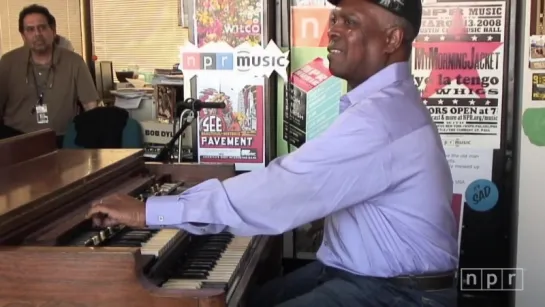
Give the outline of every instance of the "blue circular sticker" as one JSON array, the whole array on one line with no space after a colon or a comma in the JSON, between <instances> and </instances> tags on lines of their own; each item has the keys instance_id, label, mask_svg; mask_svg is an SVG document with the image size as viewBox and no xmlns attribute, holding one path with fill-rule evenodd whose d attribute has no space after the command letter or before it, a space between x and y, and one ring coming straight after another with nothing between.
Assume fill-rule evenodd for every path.
<instances>
[{"instance_id":1,"label":"blue circular sticker","mask_svg":"<svg viewBox=\"0 0 545 307\"><path fill-rule=\"evenodd\" d=\"M488 211L495 207L498 201L499 197L499 192L495 184L489 180L483 179L479 179L472 182L467 188L465 192L465 196L466 202L470 208L476 211L483 212Z\"/></svg>"}]
</instances>

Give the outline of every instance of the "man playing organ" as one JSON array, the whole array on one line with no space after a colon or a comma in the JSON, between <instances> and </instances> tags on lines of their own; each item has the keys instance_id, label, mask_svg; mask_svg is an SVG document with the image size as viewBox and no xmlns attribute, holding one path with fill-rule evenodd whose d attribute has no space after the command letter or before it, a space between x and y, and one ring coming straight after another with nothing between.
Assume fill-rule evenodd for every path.
<instances>
[{"instance_id":1,"label":"man playing organ","mask_svg":"<svg viewBox=\"0 0 545 307\"><path fill-rule=\"evenodd\" d=\"M328 130L290 154L273 160L266 168L247 173L222 181L214 179L206 181L178 195L151 197L144 203L125 195L112 195L93 205L89 213L97 225L125 225L139 227L183 229L197 235L212 234L227 231L237 236L276 235L325 217L323 241L315 262L265 285L250 302L251 307L279 307L434 306L453 307L458 305L454 274L458 264L458 250L456 224L451 206L453 182L440 137L414 83L409 64L411 45L420 28L422 11L421 0L330 0L336 7L331 14L329 29L329 68L334 75L347 81L351 89L340 101L341 114Z\"/></svg>"}]
</instances>

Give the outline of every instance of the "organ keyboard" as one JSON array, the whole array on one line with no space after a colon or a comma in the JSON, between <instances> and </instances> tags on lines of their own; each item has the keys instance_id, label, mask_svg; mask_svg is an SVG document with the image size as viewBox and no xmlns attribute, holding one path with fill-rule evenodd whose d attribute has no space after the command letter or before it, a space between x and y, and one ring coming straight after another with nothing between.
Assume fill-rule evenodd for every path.
<instances>
[{"instance_id":1,"label":"organ keyboard","mask_svg":"<svg viewBox=\"0 0 545 307\"><path fill-rule=\"evenodd\" d=\"M178 194L198 183L211 178L225 179L235 174L233 166L182 164L175 165L144 163L141 150L55 150L55 134L48 130L0 141L0 306L27 306L46 307L61 306L140 307L159 306L163 307L186 306L190 307L243 306L248 293L252 286L278 273L281 259L279 239L269 237L239 237L226 233L202 236L196 236L177 229L138 229L122 226L95 228L85 216L91 203L113 192L128 194L144 202L149 196Z\"/></svg>"}]
</instances>

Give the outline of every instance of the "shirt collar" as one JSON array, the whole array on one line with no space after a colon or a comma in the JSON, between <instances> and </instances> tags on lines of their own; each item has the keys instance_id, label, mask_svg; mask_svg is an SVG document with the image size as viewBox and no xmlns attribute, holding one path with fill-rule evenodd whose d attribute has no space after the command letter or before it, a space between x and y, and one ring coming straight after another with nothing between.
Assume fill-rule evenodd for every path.
<instances>
[{"instance_id":1,"label":"shirt collar","mask_svg":"<svg viewBox=\"0 0 545 307\"><path fill-rule=\"evenodd\" d=\"M353 104L367 97L371 94L381 90L386 87L399 81L408 79L411 75L409 62L398 62L390 65L381 70L340 98L340 113L344 112L349 107Z\"/></svg>"},{"instance_id":2,"label":"shirt collar","mask_svg":"<svg viewBox=\"0 0 545 307\"><path fill-rule=\"evenodd\" d=\"M59 51L57 46L53 46L53 52L51 65L58 65L61 59L60 58L60 51ZM30 65L32 64L31 55L31 50L27 46L23 46L25 51L28 55L28 65Z\"/></svg>"}]
</instances>

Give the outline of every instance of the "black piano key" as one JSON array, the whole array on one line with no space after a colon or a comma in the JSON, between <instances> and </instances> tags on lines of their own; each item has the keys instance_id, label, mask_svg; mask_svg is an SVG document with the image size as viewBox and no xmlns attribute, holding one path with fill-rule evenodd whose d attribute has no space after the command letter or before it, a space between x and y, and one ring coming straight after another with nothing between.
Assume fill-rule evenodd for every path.
<instances>
[{"instance_id":1,"label":"black piano key","mask_svg":"<svg viewBox=\"0 0 545 307\"><path fill-rule=\"evenodd\" d=\"M199 250L192 253L187 256L194 258L207 257L213 256L215 257L221 254L221 250Z\"/></svg>"},{"instance_id":2,"label":"black piano key","mask_svg":"<svg viewBox=\"0 0 545 307\"><path fill-rule=\"evenodd\" d=\"M206 251L210 250L211 251L222 251L226 248L228 244L223 244L219 245L205 245L200 248L200 250Z\"/></svg>"},{"instance_id":3,"label":"black piano key","mask_svg":"<svg viewBox=\"0 0 545 307\"><path fill-rule=\"evenodd\" d=\"M117 238L113 238L109 240L112 242L120 241L133 242L138 242L143 243L148 241L149 239L150 238L142 239L137 239L129 237L121 237Z\"/></svg>"},{"instance_id":4,"label":"black piano key","mask_svg":"<svg viewBox=\"0 0 545 307\"><path fill-rule=\"evenodd\" d=\"M210 289L222 289L226 291L227 291L227 288L228 284L223 282L208 282L206 281L202 283L201 288Z\"/></svg>"},{"instance_id":5,"label":"black piano key","mask_svg":"<svg viewBox=\"0 0 545 307\"><path fill-rule=\"evenodd\" d=\"M192 272L184 272L177 276L179 276L179 278L188 279L205 279L208 277L208 273Z\"/></svg>"},{"instance_id":6,"label":"black piano key","mask_svg":"<svg viewBox=\"0 0 545 307\"><path fill-rule=\"evenodd\" d=\"M152 233L137 233L129 232L121 235L121 237L131 238L146 239L152 236Z\"/></svg>"},{"instance_id":7,"label":"black piano key","mask_svg":"<svg viewBox=\"0 0 545 307\"><path fill-rule=\"evenodd\" d=\"M116 241L108 244L105 244L105 246L116 247L141 247L141 242L129 241Z\"/></svg>"},{"instance_id":8,"label":"black piano key","mask_svg":"<svg viewBox=\"0 0 545 307\"><path fill-rule=\"evenodd\" d=\"M185 274L199 274L207 277L209 275L209 271L208 270L188 269L186 270L182 270L184 271L180 272L182 275Z\"/></svg>"},{"instance_id":9,"label":"black piano key","mask_svg":"<svg viewBox=\"0 0 545 307\"><path fill-rule=\"evenodd\" d=\"M224 244L228 243L233 239L231 238L212 238L214 239L210 239L207 243L212 244Z\"/></svg>"},{"instance_id":10,"label":"black piano key","mask_svg":"<svg viewBox=\"0 0 545 307\"><path fill-rule=\"evenodd\" d=\"M216 263L216 261L207 261L209 262L201 261L185 261L185 262L178 266L178 267L191 268L207 268L211 269L215 267Z\"/></svg>"},{"instance_id":11,"label":"black piano key","mask_svg":"<svg viewBox=\"0 0 545 307\"><path fill-rule=\"evenodd\" d=\"M216 263L187 263L189 264L185 264L181 267L184 269L199 269L210 270L214 268Z\"/></svg>"},{"instance_id":12,"label":"black piano key","mask_svg":"<svg viewBox=\"0 0 545 307\"><path fill-rule=\"evenodd\" d=\"M203 260L218 260L221 254L219 253L198 253L188 257L188 259Z\"/></svg>"}]
</instances>

